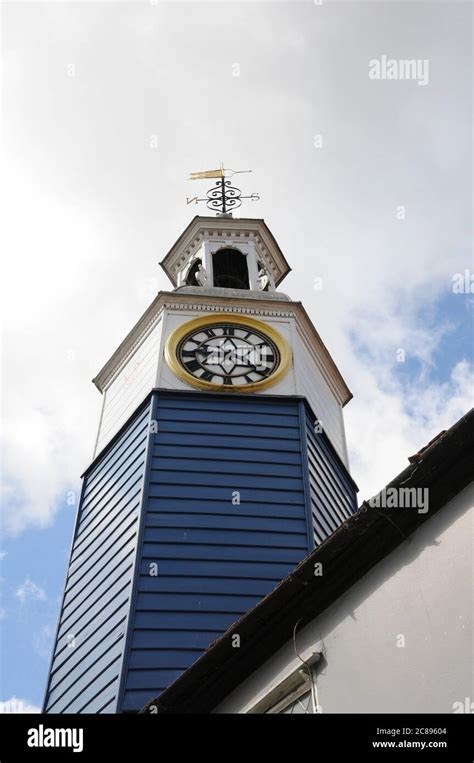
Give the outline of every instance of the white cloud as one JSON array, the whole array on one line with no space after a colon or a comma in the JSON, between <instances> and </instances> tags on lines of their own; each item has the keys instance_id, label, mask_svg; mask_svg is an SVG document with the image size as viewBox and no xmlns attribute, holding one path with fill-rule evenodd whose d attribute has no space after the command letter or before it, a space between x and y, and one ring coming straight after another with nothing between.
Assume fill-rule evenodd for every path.
<instances>
[{"instance_id":1,"label":"white cloud","mask_svg":"<svg viewBox=\"0 0 474 763\"><path fill-rule=\"evenodd\" d=\"M43 601L47 598L44 590L39 586L27 577L24 582L16 589L15 595L20 601L22 605L29 600L38 600Z\"/></svg>"},{"instance_id":2,"label":"white cloud","mask_svg":"<svg viewBox=\"0 0 474 763\"><path fill-rule=\"evenodd\" d=\"M4 22L10 40L3 75L4 95L3 123L10 163L4 169L3 221L5 341L2 371L4 391L4 526L9 534L49 524L90 459L102 399L90 381L153 298L148 288L170 288L156 264L191 218L183 199L190 190L185 180L190 171L210 167L220 158L236 168L254 168L253 176L241 176L244 192L260 191L258 206L244 206L241 213L265 217L294 270L281 288L303 303L355 395L344 412L353 473L365 498L406 466L406 458L470 407L467 367L457 364L447 383L430 382L434 354L453 327L447 319L425 319L439 297L448 293L453 273L469 268L470 219L470 172L464 157L469 151L469 17L438 4L434 12L424 4L381 4L377 10L333 3L330 16L311 4L212 4L195 3L183 25L181 4L146 5L90 3L24 9L7 3ZM434 76L427 88L410 87L411 83L370 83L367 74L368 61L378 52L406 47L406 28L413 29L412 45L429 51ZM421 373L409 389L394 376L394 352L400 347L421 363ZM311 286L320 274L325 288L317 294ZM231 61L241 63L241 77L232 77ZM150 134L158 134L158 151L149 150ZM406 220L394 216L398 205L406 206ZM323 148L314 148L314 133L323 135ZM76 64L76 77L67 77L66 64ZM232 103L231 112L214 105Z\"/></svg>"},{"instance_id":3,"label":"white cloud","mask_svg":"<svg viewBox=\"0 0 474 763\"><path fill-rule=\"evenodd\" d=\"M417 452L442 430L450 427L472 407L473 372L466 362L459 362L453 370L449 381L442 384L427 384L418 389L415 384L407 389L400 385L392 391L384 391L378 386L372 373L359 367L358 403L352 407L350 403L346 410L346 423L350 450L351 470L360 488L359 502L376 493L408 465L408 457Z\"/></svg>"},{"instance_id":4,"label":"white cloud","mask_svg":"<svg viewBox=\"0 0 474 763\"><path fill-rule=\"evenodd\" d=\"M16 714L37 713L41 713L41 708L32 704L28 700L20 699L14 695L5 701L0 701L0 714L12 713Z\"/></svg>"},{"instance_id":5,"label":"white cloud","mask_svg":"<svg viewBox=\"0 0 474 763\"><path fill-rule=\"evenodd\" d=\"M64 505L67 491L80 489L79 477L92 451L92 439L101 396L88 383L93 374L92 319L83 320L80 313L87 314L86 306L73 295L85 285L78 272L92 272L91 258L99 256L99 241L94 235L92 217L83 210L88 220L87 233L83 228L78 211L44 198L36 202L28 195L26 182L11 177L11 194L7 203L9 222L3 236L14 242L14 253L8 269L8 280L20 285L21 301L12 289L5 290L3 309L9 319L4 341L4 355L9 361L2 366L3 385L8 398L2 430L4 458L2 496L4 526L7 533L14 535L30 525L46 526L50 523L58 505ZM31 227L22 225L18 198L23 195L25 189L23 210L30 219ZM72 234L72 240L68 240L68 266L64 265L64 243ZM28 252L26 272L21 253Z\"/></svg>"}]
</instances>

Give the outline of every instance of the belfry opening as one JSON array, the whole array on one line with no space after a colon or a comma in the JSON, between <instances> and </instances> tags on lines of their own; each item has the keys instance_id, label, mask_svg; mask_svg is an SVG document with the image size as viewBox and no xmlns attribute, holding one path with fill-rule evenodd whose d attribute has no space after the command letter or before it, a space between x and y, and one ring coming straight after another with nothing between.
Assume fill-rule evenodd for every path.
<instances>
[{"instance_id":1,"label":"belfry opening","mask_svg":"<svg viewBox=\"0 0 474 763\"><path fill-rule=\"evenodd\" d=\"M213 254L213 275L215 287L239 289L249 289L249 279L247 262L247 258L238 249L232 248L223 248Z\"/></svg>"}]
</instances>

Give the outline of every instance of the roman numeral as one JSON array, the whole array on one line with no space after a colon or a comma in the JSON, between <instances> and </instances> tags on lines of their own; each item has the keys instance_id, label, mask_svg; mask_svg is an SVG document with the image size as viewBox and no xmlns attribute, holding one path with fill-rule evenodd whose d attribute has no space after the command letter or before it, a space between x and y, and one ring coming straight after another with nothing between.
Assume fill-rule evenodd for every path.
<instances>
[{"instance_id":1,"label":"roman numeral","mask_svg":"<svg viewBox=\"0 0 474 763\"><path fill-rule=\"evenodd\" d=\"M194 358L195 351L193 350L184 350L181 352L181 356L184 358Z\"/></svg>"},{"instance_id":2,"label":"roman numeral","mask_svg":"<svg viewBox=\"0 0 474 763\"><path fill-rule=\"evenodd\" d=\"M234 336L235 332L235 331L234 327L230 326L224 326L223 329L223 335L226 336Z\"/></svg>"},{"instance_id":3,"label":"roman numeral","mask_svg":"<svg viewBox=\"0 0 474 763\"><path fill-rule=\"evenodd\" d=\"M214 374L206 370L205 370L201 376L199 378L204 380L207 381L211 381L214 375Z\"/></svg>"},{"instance_id":4,"label":"roman numeral","mask_svg":"<svg viewBox=\"0 0 474 763\"><path fill-rule=\"evenodd\" d=\"M197 370L201 367L199 362L197 360L193 359L194 360L189 361L184 364L187 369L191 372L195 372Z\"/></svg>"},{"instance_id":5,"label":"roman numeral","mask_svg":"<svg viewBox=\"0 0 474 763\"><path fill-rule=\"evenodd\" d=\"M217 336L213 330L214 329L203 329L204 333L210 338Z\"/></svg>"},{"instance_id":6,"label":"roman numeral","mask_svg":"<svg viewBox=\"0 0 474 763\"><path fill-rule=\"evenodd\" d=\"M228 376L224 376L223 383L225 385L233 386L232 377Z\"/></svg>"}]
</instances>

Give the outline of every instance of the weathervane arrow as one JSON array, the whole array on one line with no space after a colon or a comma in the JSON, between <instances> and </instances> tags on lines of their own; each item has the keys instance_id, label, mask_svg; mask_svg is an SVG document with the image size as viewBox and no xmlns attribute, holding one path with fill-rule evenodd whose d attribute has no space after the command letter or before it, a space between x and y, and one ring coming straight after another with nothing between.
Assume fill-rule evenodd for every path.
<instances>
[{"instance_id":1,"label":"weathervane arrow","mask_svg":"<svg viewBox=\"0 0 474 763\"><path fill-rule=\"evenodd\" d=\"M198 172L194 172L190 174L189 180L194 180L212 178L221 178L225 176L223 169L218 169L216 170L211 170Z\"/></svg>"},{"instance_id":2,"label":"weathervane arrow","mask_svg":"<svg viewBox=\"0 0 474 763\"><path fill-rule=\"evenodd\" d=\"M241 170L237 171L229 168L224 168L222 162L220 168L211 170L195 172L191 173L188 179L191 180L218 178L215 187L207 191L207 198L200 198L196 196L191 198L186 197L187 204L205 202L209 209L216 211L217 215L230 214L232 210L240 207L243 199L248 199L255 201L260 198L258 194L254 193L247 196L242 196L240 189L233 187L227 178L237 174L249 173L253 170Z\"/></svg>"}]
</instances>

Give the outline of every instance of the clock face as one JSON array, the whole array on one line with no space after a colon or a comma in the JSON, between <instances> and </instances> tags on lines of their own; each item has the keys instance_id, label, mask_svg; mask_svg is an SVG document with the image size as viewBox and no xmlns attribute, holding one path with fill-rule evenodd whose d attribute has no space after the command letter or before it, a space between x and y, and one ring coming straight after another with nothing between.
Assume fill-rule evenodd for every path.
<instances>
[{"instance_id":1,"label":"clock face","mask_svg":"<svg viewBox=\"0 0 474 763\"><path fill-rule=\"evenodd\" d=\"M289 351L285 341L274 329L254 319L226 315L222 316L209 316L191 321L178 328L169 338L165 352L168 363L178 376L194 386L202 388L241 391L258 388L274 383L287 370Z\"/></svg>"}]
</instances>

